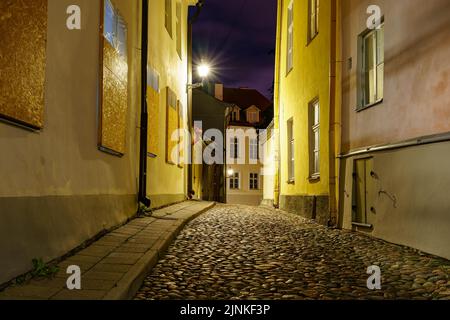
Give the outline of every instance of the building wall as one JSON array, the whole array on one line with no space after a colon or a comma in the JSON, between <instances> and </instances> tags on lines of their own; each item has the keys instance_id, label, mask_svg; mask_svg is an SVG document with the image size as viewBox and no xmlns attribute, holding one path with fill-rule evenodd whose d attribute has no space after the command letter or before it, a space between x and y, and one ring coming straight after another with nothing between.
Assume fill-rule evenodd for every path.
<instances>
[{"instance_id":1,"label":"building wall","mask_svg":"<svg viewBox=\"0 0 450 320\"><path fill-rule=\"evenodd\" d=\"M114 6L125 20L128 32L128 103L126 142L126 149L123 158L98 151L98 81L100 73L99 50L100 36L101 0L48 0L48 14L44 128L36 133L0 122L0 148L5 151L0 159L0 254L0 284L32 269L32 258L42 258L47 261L57 258L104 230L121 224L137 212L137 191L139 168L140 88L141 0L111 0ZM149 0L149 62L160 74L161 96L159 118L158 132L160 151L156 159L148 159L148 192L154 208L186 199L186 180L184 167L172 166L165 163L165 87L170 86L184 107L183 116L183 126L187 126L187 99L186 94L187 72L186 44L187 4L193 5L195 1L182 1L182 60L176 52L176 41L169 38L164 26L164 0ZM66 28L67 8L71 5L78 5L81 10L82 29L70 31ZM174 1L173 8L174 18L176 5ZM173 31L175 36L175 17Z\"/></svg>"},{"instance_id":2,"label":"building wall","mask_svg":"<svg viewBox=\"0 0 450 320\"><path fill-rule=\"evenodd\" d=\"M263 195L264 177L261 175L262 171L262 165L259 161L258 164L250 164L249 155L249 139L245 138L245 164L238 164L238 161L234 164L227 160L226 170L232 169L235 172L240 172L240 187L238 190L230 189L230 181L228 177L226 180L227 187L226 196L227 200L226 203L230 204L259 205L263 199ZM250 190L250 173L259 173L259 190ZM241 127L233 126L228 129L237 129L248 130L248 127ZM227 154L229 154L229 142L228 140L226 146L227 150Z\"/></svg>"},{"instance_id":3,"label":"building wall","mask_svg":"<svg viewBox=\"0 0 450 320\"><path fill-rule=\"evenodd\" d=\"M447 191L450 187L450 166L447 159L450 155L450 142L445 142L376 153L371 153L357 157L350 157L343 162L342 180L345 185L342 197L342 219L341 224L344 229L357 230L387 241L408 246L449 259L450 255L450 235L448 231L450 226L450 202ZM369 212L373 225L372 229L354 227L352 223L353 175L354 160L367 157L371 157L373 161L373 170L377 176L372 180L373 186L370 205L375 209L374 213Z\"/></svg>"},{"instance_id":4,"label":"building wall","mask_svg":"<svg viewBox=\"0 0 450 320\"><path fill-rule=\"evenodd\" d=\"M330 55L332 34L332 1L320 1L319 22L319 33L309 44L307 39L308 21L308 0L294 0L294 28L293 69L287 73L287 18L290 1L286 0L280 0L278 26L279 34L276 70L278 82L274 83L276 87L275 118L280 123L274 127L279 127L280 143L280 207L306 216L314 216L313 206L309 206L306 213L304 206L297 206L296 203L301 203L311 198L314 203L314 197L323 198L328 198L330 193L330 141L329 137L330 127L330 89L331 59ZM310 180L309 129L309 102L319 97L320 107L320 180ZM293 119L295 146L295 183L288 183L288 156L287 123L289 119ZM323 217L320 219L327 223L329 216L327 200L318 202L325 204L315 212Z\"/></svg>"},{"instance_id":5,"label":"building wall","mask_svg":"<svg viewBox=\"0 0 450 320\"><path fill-rule=\"evenodd\" d=\"M353 68L349 71L348 64L344 63L343 72L343 153L363 147L396 142L412 138L450 131L450 110L449 106L450 84L450 64L448 60L450 53L450 3L446 0L432 0L425 3L419 0L380 1L358 0L342 1L343 21L342 25L343 45L343 60L347 62L349 58L353 58ZM366 30L367 10L368 5L379 5L385 18L385 70L384 99L382 103L361 112L355 112L357 104L357 39L359 34Z\"/></svg>"},{"instance_id":6,"label":"building wall","mask_svg":"<svg viewBox=\"0 0 450 320\"><path fill-rule=\"evenodd\" d=\"M387 145L409 140L417 141L428 135L443 134L450 131L450 104L450 64L447 58L450 54L450 2L443 0L422 1L414 0L384 1L342 1L343 72L343 101L342 124L343 154L356 150L363 150L376 145ZM450 166L447 162L450 142L441 142L426 145L414 146L376 153L368 152L355 156L344 158L342 162L341 199L341 225L346 229L354 229L391 242L409 246L434 254L449 258L450 201L448 197ZM372 4L379 5L385 18L385 55L384 102L356 113L357 93L357 36L366 29L367 7ZM371 184L370 197L373 211L369 213L373 228L364 228L352 226L353 173L355 159L372 157L373 165L373 176L369 178ZM353 58L352 69L346 62Z\"/></svg>"},{"instance_id":7,"label":"building wall","mask_svg":"<svg viewBox=\"0 0 450 320\"><path fill-rule=\"evenodd\" d=\"M221 132L223 138L225 134L225 117L226 109L228 105L220 100L223 96L223 85L214 84L207 84L205 89L193 89L193 118L194 122L201 122L203 134L212 129ZM202 195L200 199L208 201L212 201L225 202L224 173L224 167L222 164L210 165L204 163L201 165L203 171L201 179L202 182L200 186L202 190ZM224 154L223 160L226 159ZM198 181L197 177L194 178ZM208 92L203 91L208 90Z\"/></svg>"},{"instance_id":8,"label":"building wall","mask_svg":"<svg viewBox=\"0 0 450 320\"><path fill-rule=\"evenodd\" d=\"M128 104L129 110L127 124L126 152L122 159L99 151L97 147L98 126L97 121L98 112L97 95L99 71L99 45L100 1L84 0L48 0L47 57L45 92L45 114L44 129L37 133L32 132L0 122L0 148L3 152L0 161L0 284L31 269L31 259L42 257L46 262L63 254L102 231L123 222L137 212L137 152L136 131L138 98L140 94L138 81L139 67L138 54L139 0L112 0L128 24ZM66 27L66 8L74 4L79 5L82 11L82 30L69 31Z\"/></svg>"},{"instance_id":9,"label":"building wall","mask_svg":"<svg viewBox=\"0 0 450 320\"><path fill-rule=\"evenodd\" d=\"M263 141L262 147L264 151L264 156L263 175L264 179L263 188L263 203L266 205L273 205L274 203L275 164L275 138L274 127L272 123L267 130L267 134L266 139L267 140Z\"/></svg>"},{"instance_id":10,"label":"building wall","mask_svg":"<svg viewBox=\"0 0 450 320\"><path fill-rule=\"evenodd\" d=\"M173 13L173 29L171 38L165 27L165 0L150 0L149 5L149 66L157 70L160 75L160 84L161 92L159 96L159 104L160 108L158 124L156 128L149 128L151 134L156 131L159 139L157 157L148 159L148 187L147 192L154 208L187 199L186 171L184 165L180 167L172 164L168 164L166 160L166 86L171 87L183 107L183 121L182 128L188 129L187 115L188 99L186 90L187 80L187 31L188 5L194 5L195 1L182 0L182 51L181 59L176 50L175 5L176 1L173 1L172 9Z\"/></svg>"}]
</instances>

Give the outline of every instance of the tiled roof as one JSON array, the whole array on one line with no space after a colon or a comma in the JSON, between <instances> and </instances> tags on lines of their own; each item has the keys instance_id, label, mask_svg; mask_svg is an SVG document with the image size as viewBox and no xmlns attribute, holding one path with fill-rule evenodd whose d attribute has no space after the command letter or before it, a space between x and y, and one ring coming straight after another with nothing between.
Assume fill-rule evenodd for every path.
<instances>
[{"instance_id":1,"label":"tiled roof","mask_svg":"<svg viewBox=\"0 0 450 320\"><path fill-rule=\"evenodd\" d=\"M267 110L272 105L270 101L258 91L254 89L238 88L224 88L223 97L224 102L236 104L238 106L243 110L244 110L254 105L262 111Z\"/></svg>"}]
</instances>

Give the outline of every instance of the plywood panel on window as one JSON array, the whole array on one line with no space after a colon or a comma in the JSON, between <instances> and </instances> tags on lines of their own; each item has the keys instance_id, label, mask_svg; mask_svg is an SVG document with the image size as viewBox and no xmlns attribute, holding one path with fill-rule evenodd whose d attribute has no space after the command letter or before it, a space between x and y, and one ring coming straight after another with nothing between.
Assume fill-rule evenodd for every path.
<instances>
[{"instance_id":1,"label":"plywood panel on window","mask_svg":"<svg viewBox=\"0 0 450 320\"><path fill-rule=\"evenodd\" d=\"M114 8L109 0L104 0L101 45L101 63L102 67L101 82L101 97L99 121L99 146L101 150L107 151L117 155L124 155L126 147L127 118L128 112L128 75L127 52L127 30L124 20Z\"/></svg>"},{"instance_id":2,"label":"plywood panel on window","mask_svg":"<svg viewBox=\"0 0 450 320\"><path fill-rule=\"evenodd\" d=\"M47 26L47 0L0 0L0 118L35 129L41 129L44 124L44 95L46 56Z\"/></svg>"},{"instance_id":3,"label":"plywood panel on window","mask_svg":"<svg viewBox=\"0 0 450 320\"><path fill-rule=\"evenodd\" d=\"M186 143L186 142L182 137L182 131L184 128L184 115L183 117L184 108L180 101L177 102L178 114L178 129L180 133L180 135L178 141L178 161L177 163L180 168L183 168L184 162L184 156L185 158L184 149L186 148L182 148L181 142L182 143Z\"/></svg>"},{"instance_id":4,"label":"plywood panel on window","mask_svg":"<svg viewBox=\"0 0 450 320\"><path fill-rule=\"evenodd\" d=\"M177 101L175 93L167 86L166 93L166 161L170 164L178 164L177 148L179 139L174 139L176 133L179 127L179 115Z\"/></svg>"},{"instance_id":5,"label":"plywood panel on window","mask_svg":"<svg viewBox=\"0 0 450 320\"><path fill-rule=\"evenodd\" d=\"M148 73L147 101L148 107L148 153L154 156L159 156L159 146L160 134L159 136L160 120L159 118L160 114L160 94L159 81L160 77L158 72L154 68L149 68Z\"/></svg>"}]
</instances>

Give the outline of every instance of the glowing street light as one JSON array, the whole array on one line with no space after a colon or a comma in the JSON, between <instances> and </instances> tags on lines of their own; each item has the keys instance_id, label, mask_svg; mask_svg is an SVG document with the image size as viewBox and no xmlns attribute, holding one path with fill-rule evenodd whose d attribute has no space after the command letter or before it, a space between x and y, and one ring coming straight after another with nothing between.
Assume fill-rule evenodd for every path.
<instances>
[{"instance_id":1,"label":"glowing street light","mask_svg":"<svg viewBox=\"0 0 450 320\"><path fill-rule=\"evenodd\" d=\"M211 69L209 65L205 63L202 63L197 67L197 71L198 75L202 80L202 82L200 83L191 84L187 84L187 91L203 87L203 80L208 77L211 72Z\"/></svg>"},{"instance_id":2,"label":"glowing street light","mask_svg":"<svg viewBox=\"0 0 450 320\"><path fill-rule=\"evenodd\" d=\"M210 67L206 64L200 64L202 65L198 66L198 75L202 78L207 78L210 72Z\"/></svg>"},{"instance_id":3,"label":"glowing street light","mask_svg":"<svg viewBox=\"0 0 450 320\"><path fill-rule=\"evenodd\" d=\"M228 177L230 177L231 178L234 174L234 170L232 169L228 169L227 173Z\"/></svg>"}]
</instances>

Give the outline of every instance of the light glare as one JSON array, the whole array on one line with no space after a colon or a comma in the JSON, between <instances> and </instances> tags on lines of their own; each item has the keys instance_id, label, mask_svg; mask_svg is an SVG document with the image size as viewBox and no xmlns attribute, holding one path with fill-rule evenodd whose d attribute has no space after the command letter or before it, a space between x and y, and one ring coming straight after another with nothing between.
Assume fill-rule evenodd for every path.
<instances>
[{"instance_id":1,"label":"light glare","mask_svg":"<svg viewBox=\"0 0 450 320\"><path fill-rule=\"evenodd\" d=\"M198 73L201 78L204 78L208 76L210 71L210 67L208 66L209 65L203 64L198 67Z\"/></svg>"}]
</instances>

